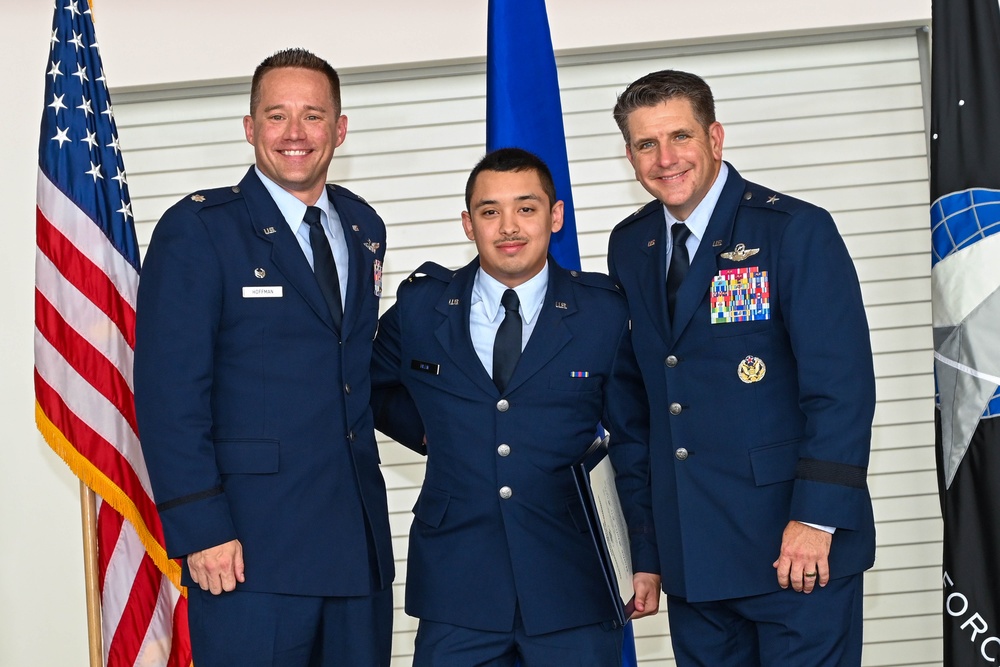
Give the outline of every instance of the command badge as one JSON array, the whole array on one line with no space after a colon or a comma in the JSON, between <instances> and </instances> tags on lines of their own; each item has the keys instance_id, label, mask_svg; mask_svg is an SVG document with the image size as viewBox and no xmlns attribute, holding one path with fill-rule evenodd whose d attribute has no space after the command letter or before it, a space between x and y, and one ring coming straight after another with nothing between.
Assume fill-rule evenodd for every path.
<instances>
[{"instance_id":1,"label":"command badge","mask_svg":"<svg viewBox=\"0 0 1000 667\"><path fill-rule=\"evenodd\" d=\"M738 375L741 381L745 383L754 383L760 381L764 376L766 372L766 367L764 363L761 359L751 355L743 359L740 363L738 369Z\"/></svg>"}]
</instances>

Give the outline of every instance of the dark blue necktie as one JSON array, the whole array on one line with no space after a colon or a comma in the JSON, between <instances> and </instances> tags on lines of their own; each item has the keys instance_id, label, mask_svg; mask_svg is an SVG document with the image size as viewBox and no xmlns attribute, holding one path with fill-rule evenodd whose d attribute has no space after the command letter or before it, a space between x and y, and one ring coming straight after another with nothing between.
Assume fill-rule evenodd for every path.
<instances>
[{"instance_id":1,"label":"dark blue necktie","mask_svg":"<svg viewBox=\"0 0 1000 667\"><path fill-rule=\"evenodd\" d=\"M519 307L519 300L516 292L512 289L507 289L501 299L501 303L505 309L505 316L497 331L493 349L493 380L500 392L504 391L512 375L521 353L522 337L522 322L518 311Z\"/></svg>"},{"instance_id":2,"label":"dark blue necktie","mask_svg":"<svg viewBox=\"0 0 1000 667\"><path fill-rule=\"evenodd\" d=\"M303 221L309 225L309 239L313 254L313 266L317 281L329 308L336 329L339 333L341 328L343 311L341 301L339 278L331 247L321 224L321 210L314 206L308 206Z\"/></svg>"},{"instance_id":3,"label":"dark blue necktie","mask_svg":"<svg viewBox=\"0 0 1000 667\"><path fill-rule=\"evenodd\" d=\"M686 275L690 264L689 255L686 242L692 231L683 223L679 222L673 224L671 228L672 242L671 260L668 267L666 284L668 312L672 323L674 316L674 309L678 290Z\"/></svg>"}]
</instances>

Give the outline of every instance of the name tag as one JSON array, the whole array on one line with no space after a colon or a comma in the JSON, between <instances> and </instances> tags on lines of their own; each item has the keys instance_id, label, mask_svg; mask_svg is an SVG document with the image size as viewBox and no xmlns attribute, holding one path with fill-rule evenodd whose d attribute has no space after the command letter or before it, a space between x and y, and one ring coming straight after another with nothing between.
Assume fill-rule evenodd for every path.
<instances>
[{"instance_id":1,"label":"name tag","mask_svg":"<svg viewBox=\"0 0 1000 667\"><path fill-rule=\"evenodd\" d=\"M264 286L242 287L242 293L243 298L278 298L283 297L283 286Z\"/></svg>"},{"instance_id":2,"label":"name tag","mask_svg":"<svg viewBox=\"0 0 1000 667\"><path fill-rule=\"evenodd\" d=\"M434 375L438 375L440 372L440 365L435 363L424 361L413 359L415 360L411 360L411 370L428 373Z\"/></svg>"}]
</instances>

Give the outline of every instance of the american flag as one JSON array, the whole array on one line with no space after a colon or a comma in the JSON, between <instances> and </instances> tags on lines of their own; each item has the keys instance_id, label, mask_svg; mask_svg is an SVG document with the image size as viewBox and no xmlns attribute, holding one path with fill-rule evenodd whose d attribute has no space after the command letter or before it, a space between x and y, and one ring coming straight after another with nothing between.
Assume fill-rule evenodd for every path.
<instances>
[{"instance_id":1,"label":"american flag","mask_svg":"<svg viewBox=\"0 0 1000 667\"><path fill-rule=\"evenodd\" d=\"M180 586L180 565L166 557L162 532L137 437L132 382L136 290L139 276L139 253L117 132L88 0L56 0L40 136L36 220L35 366L36 422L47 442L99 497L97 534L104 662L112 667L136 665L186 667L191 664L185 597Z\"/></svg>"}]
</instances>

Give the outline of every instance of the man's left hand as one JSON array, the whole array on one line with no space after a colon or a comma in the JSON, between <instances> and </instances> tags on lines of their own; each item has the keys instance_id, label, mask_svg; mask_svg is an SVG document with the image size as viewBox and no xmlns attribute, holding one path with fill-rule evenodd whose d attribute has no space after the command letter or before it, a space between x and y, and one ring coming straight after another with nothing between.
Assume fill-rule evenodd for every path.
<instances>
[{"instance_id":1,"label":"man's left hand","mask_svg":"<svg viewBox=\"0 0 1000 667\"><path fill-rule=\"evenodd\" d=\"M779 557L773 564L777 571L778 584L783 588L791 587L798 592L811 593L817 583L821 587L826 586L830 577L828 558L832 541L832 534L794 520L789 522L784 531Z\"/></svg>"},{"instance_id":2,"label":"man's left hand","mask_svg":"<svg viewBox=\"0 0 1000 667\"><path fill-rule=\"evenodd\" d=\"M661 577L657 574L638 572L633 575L634 599L635 610L629 619L632 620L656 614L658 610L661 586Z\"/></svg>"}]
</instances>

